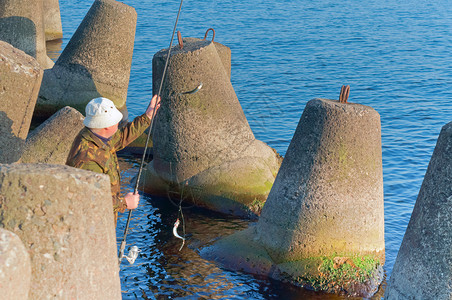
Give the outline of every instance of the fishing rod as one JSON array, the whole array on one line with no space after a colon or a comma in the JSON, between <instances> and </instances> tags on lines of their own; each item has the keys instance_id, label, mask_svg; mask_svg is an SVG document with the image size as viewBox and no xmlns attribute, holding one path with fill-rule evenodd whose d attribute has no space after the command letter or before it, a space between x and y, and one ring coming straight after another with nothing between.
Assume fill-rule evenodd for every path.
<instances>
[{"instance_id":1,"label":"fishing rod","mask_svg":"<svg viewBox=\"0 0 452 300\"><path fill-rule=\"evenodd\" d=\"M147 149L153 127L156 111L156 107L158 106L166 73L168 66L172 45L178 22L183 2L183 0L181 0L179 8L173 30L166 60L157 97L157 101L152 113L152 117L151 122L148 133L138 174L135 186L134 194L138 194L138 187L144 164ZM130 251L128 256L124 256L124 251L126 244L126 239L129 227L129 225L132 213L132 210L129 210L127 221L122 242L121 242L118 259L120 265L123 257L128 257L132 260L127 259L132 265L138 254L139 250L137 246L132 247Z\"/></svg>"}]
</instances>

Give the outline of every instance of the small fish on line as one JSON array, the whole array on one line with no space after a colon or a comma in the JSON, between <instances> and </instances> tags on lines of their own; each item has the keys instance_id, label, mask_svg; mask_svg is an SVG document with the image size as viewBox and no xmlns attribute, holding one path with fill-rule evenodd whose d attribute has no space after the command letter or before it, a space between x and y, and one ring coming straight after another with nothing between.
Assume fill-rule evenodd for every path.
<instances>
[{"instance_id":1,"label":"small fish on line","mask_svg":"<svg viewBox=\"0 0 452 300\"><path fill-rule=\"evenodd\" d=\"M138 256L139 252L141 252L137 246L132 246L129 251L129 254L127 256L125 255L122 256L122 258L126 258L127 260L130 264L134 264L134 263Z\"/></svg>"},{"instance_id":2,"label":"small fish on line","mask_svg":"<svg viewBox=\"0 0 452 300\"><path fill-rule=\"evenodd\" d=\"M198 92L203 86L203 85L202 81L196 88L190 91L180 93L181 95L190 94L194 94Z\"/></svg>"},{"instance_id":3,"label":"small fish on line","mask_svg":"<svg viewBox=\"0 0 452 300\"><path fill-rule=\"evenodd\" d=\"M180 236L177 232L177 229L180 223L179 219L178 218L174 224L173 231L173 235L177 238L182 239L182 241L183 241L181 246L179 250L180 252L183 247L185 242L185 238Z\"/></svg>"}]
</instances>

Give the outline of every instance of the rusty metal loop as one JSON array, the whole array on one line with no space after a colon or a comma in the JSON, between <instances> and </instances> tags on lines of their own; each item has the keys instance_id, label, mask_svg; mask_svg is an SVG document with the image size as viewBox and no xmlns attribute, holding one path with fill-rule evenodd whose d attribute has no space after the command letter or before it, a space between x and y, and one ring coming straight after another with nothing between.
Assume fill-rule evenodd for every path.
<instances>
[{"instance_id":1,"label":"rusty metal loop","mask_svg":"<svg viewBox=\"0 0 452 300\"><path fill-rule=\"evenodd\" d=\"M213 33L212 40L211 40L213 43L215 36L215 30L212 28L208 28L206 32L203 40L206 40L207 36L209 31L212 31Z\"/></svg>"},{"instance_id":2,"label":"rusty metal loop","mask_svg":"<svg viewBox=\"0 0 452 300\"><path fill-rule=\"evenodd\" d=\"M341 88L341 90L339 98L339 102L342 103L347 103L350 91L350 86L348 85L343 85Z\"/></svg>"},{"instance_id":3,"label":"rusty metal loop","mask_svg":"<svg viewBox=\"0 0 452 300\"><path fill-rule=\"evenodd\" d=\"M183 42L182 38L181 33L180 31L177 31L177 36L180 49L183 49Z\"/></svg>"}]
</instances>

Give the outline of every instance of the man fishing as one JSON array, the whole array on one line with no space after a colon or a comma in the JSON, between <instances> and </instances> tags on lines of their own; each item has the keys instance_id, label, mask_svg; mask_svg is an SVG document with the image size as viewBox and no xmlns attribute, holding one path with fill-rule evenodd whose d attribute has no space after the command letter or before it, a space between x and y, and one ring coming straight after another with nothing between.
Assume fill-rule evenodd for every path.
<instances>
[{"instance_id":1,"label":"man fishing","mask_svg":"<svg viewBox=\"0 0 452 300\"><path fill-rule=\"evenodd\" d=\"M110 178L114 217L116 226L118 212L123 213L126 208L130 210L137 208L139 201L139 194L130 192L125 195L123 199L120 194L120 172L116 152L124 148L142 134L150 125L152 120L160 106L160 98L155 94L144 114L135 118L132 122L127 123L125 126L118 130L118 126L124 115L117 109L112 101L106 98L101 97L93 99L88 103L85 109L86 116L83 122L85 126L76 137L73 143L66 162L67 165L78 168L93 171L98 173L107 174Z\"/></svg>"}]
</instances>

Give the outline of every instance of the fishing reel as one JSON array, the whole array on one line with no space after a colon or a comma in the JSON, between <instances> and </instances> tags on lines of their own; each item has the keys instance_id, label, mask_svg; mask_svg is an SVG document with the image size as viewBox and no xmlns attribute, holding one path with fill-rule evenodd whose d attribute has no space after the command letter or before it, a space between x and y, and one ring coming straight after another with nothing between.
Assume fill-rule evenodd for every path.
<instances>
[{"instance_id":1,"label":"fishing reel","mask_svg":"<svg viewBox=\"0 0 452 300\"><path fill-rule=\"evenodd\" d=\"M134 263L138 256L141 251L137 246L132 246L129 250L129 252L127 256L125 255L122 256L122 258L126 258L127 260L130 264L134 264Z\"/></svg>"}]
</instances>

